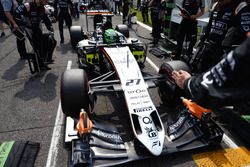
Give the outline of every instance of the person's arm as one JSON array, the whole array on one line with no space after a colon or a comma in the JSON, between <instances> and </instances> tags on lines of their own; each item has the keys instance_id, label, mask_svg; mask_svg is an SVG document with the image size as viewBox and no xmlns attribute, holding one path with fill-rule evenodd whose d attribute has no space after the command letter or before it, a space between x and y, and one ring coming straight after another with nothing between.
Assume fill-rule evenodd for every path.
<instances>
[{"instance_id":1,"label":"person's arm","mask_svg":"<svg viewBox=\"0 0 250 167\"><path fill-rule=\"evenodd\" d=\"M192 98L196 102L202 106L209 108L212 108L225 105L230 105L240 102L244 100L250 100L250 90L249 86L250 82L250 72L249 68L250 58L250 37L248 39L232 52L231 52L215 66L211 68L208 72L201 74L197 76L193 76L183 80L183 85L184 89Z\"/></svg>"},{"instance_id":2,"label":"person's arm","mask_svg":"<svg viewBox=\"0 0 250 167\"><path fill-rule=\"evenodd\" d=\"M192 100L196 102L200 105L207 108L213 108L222 106L226 105L230 105L244 101L250 100L250 87L249 89L250 81L250 72L249 68L250 58L250 37L240 45L240 46L230 53L216 65L206 72L202 74L195 76L191 76L187 72L183 71L173 71L173 78L178 86L183 89Z\"/></svg>"},{"instance_id":3,"label":"person's arm","mask_svg":"<svg viewBox=\"0 0 250 167\"><path fill-rule=\"evenodd\" d=\"M205 1L203 0L201 0L200 9L196 15L191 15L191 19L197 19L197 18L202 16L203 14L204 16L205 10Z\"/></svg>"},{"instance_id":4,"label":"person's arm","mask_svg":"<svg viewBox=\"0 0 250 167\"><path fill-rule=\"evenodd\" d=\"M241 31L243 31L243 34L246 35L250 30L250 9L249 4L248 4L245 2L241 2L238 6L235 11L236 17L238 17L239 21L240 22L236 22L240 24Z\"/></svg>"},{"instance_id":5,"label":"person's arm","mask_svg":"<svg viewBox=\"0 0 250 167\"><path fill-rule=\"evenodd\" d=\"M45 7L45 14L43 19L44 21L44 23L46 27L50 32L54 32L52 24L50 19L48 15L48 12Z\"/></svg>"},{"instance_id":6,"label":"person's arm","mask_svg":"<svg viewBox=\"0 0 250 167\"><path fill-rule=\"evenodd\" d=\"M151 7L153 4L154 0L150 0L149 4L147 5Z\"/></svg>"},{"instance_id":7,"label":"person's arm","mask_svg":"<svg viewBox=\"0 0 250 167\"><path fill-rule=\"evenodd\" d=\"M14 30L18 29L19 28L14 19L11 13L6 11L5 10L5 14L8 19L10 22Z\"/></svg>"},{"instance_id":8,"label":"person's arm","mask_svg":"<svg viewBox=\"0 0 250 167\"><path fill-rule=\"evenodd\" d=\"M14 29L18 29L18 26L13 17L11 13L13 5L11 1L7 0L1 0L1 1L3 8L4 12L10 23L12 28Z\"/></svg>"},{"instance_id":9,"label":"person's arm","mask_svg":"<svg viewBox=\"0 0 250 167\"><path fill-rule=\"evenodd\" d=\"M204 6L203 8L201 8L199 12L195 15L191 15L192 20L193 19L196 19L204 14L205 10Z\"/></svg>"},{"instance_id":10,"label":"person's arm","mask_svg":"<svg viewBox=\"0 0 250 167\"><path fill-rule=\"evenodd\" d=\"M73 2L70 0L68 0L68 2L71 6L72 8L74 6Z\"/></svg>"},{"instance_id":11,"label":"person's arm","mask_svg":"<svg viewBox=\"0 0 250 167\"><path fill-rule=\"evenodd\" d=\"M166 13L165 12L167 11L165 7L166 6L166 2L165 1L161 1L161 5L160 9L159 18L163 24L164 17Z\"/></svg>"},{"instance_id":12,"label":"person's arm","mask_svg":"<svg viewBox=\"0 0 250 167\"><path fill-rule=\"evenodd\" d=\"M13 14L15 19L18 24L23 24L22 16L27 14L30 9L29 3L24 3L26 4L22 4L17 7Z\"/></svg>"}]
</instances>

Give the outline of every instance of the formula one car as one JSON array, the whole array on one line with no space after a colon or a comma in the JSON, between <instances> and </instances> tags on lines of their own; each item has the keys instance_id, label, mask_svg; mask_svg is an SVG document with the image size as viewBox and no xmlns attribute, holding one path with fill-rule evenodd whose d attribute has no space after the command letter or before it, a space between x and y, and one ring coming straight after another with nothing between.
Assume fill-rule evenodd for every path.
<instances>
[{"instance_id":1,"label":"formula one car","mask_svg":"<svg viewBox=\"0 0 250 167\"><path fill-rule=\"evenodd\" d=\"M212 119L210 110L204 108L186 99L182 99L183 105L178 108L168 108L162 109L154 104L149 92L149 88L155 88L171 82L167 77L167 71L161 69L159 75L150 75L142 71L138 63L139 59L133 53L133 47L141 44L137 41L103 43L97 44L98 40L85 39L77 44L77 50L80 57L84 62L83 69L71 69L67 70L62 74L61 83L61 99L62 111L66 116L65 141L65 145L69 150L69 166L111 166L120 164L135 160L144 159L149 157L156 156L203 147L220 142L222 138L223 132ZM105 115L99 114L103 112L103 106L95 111L98 100L104 96L110 97L113 107L117 103L121 103L123 107L114 107L114 113ZM100 66L99 75L93 78L85 70L94 65ZM176 117L172 117L170 113L177 113ZM112 121L111 116L119 121ZM162 115L167 114L168 119Z\"/></svg>"},{"instance_id":2,"label":"formula one car","mask_svg":"<svg viewBox=\"0 0 250 167\"><path fill-rule=\"evenodd\" d=\"M142 68L146 58L147 46L135 38L129 38L129 31L127 25L117 25L115 29L116 30L112 29L112 24L109 22L105 22L105 24L99 23L95 31L90 37L84 36L81 26L72 26L70 30L72 46L77 43L76 48L78 59L79 68L84 69L88 73L92 73L94 72L99 74L103 74L111 70L112 67L110 66L105 57L106 51L105 53L104 48L121 46L122 47L127 46L132 53L135 58L140 66ZM85 39L80 41L78 40L85 38Z\"/></svg>"}]
</instances>

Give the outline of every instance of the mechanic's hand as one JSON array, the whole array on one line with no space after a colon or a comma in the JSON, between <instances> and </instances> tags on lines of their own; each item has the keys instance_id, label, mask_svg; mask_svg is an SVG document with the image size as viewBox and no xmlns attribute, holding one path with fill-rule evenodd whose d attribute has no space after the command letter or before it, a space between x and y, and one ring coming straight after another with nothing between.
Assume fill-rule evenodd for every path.
<instances>
[{"instance_id":1,"label":"mechanic's hand","mask_svg":"<svg viewBox=\"0 0 250 167\"><path fill-rule=\"evenodd\" d=\"M13 31L18 30L20 31L19 27L15 22L13 25Z\"/></svg>"},{"instance_id":2,"label":"mechanic's hand","mask_svg":"<svg viewBox=\"0 0 250 167\"><path fill-rule=\"evenodd\" d=\"M185 16L182 12L179 12L178 15L182 17L186 17Z\"/></svg>"},{"instance_id":3,"label":"mechanic's hand","mask_svg":"<svg viewBox=\"0 0 250 167\"><path fill-rule=\"evenodd\" d=\"M196 19L196 15L191 15L190 18L191 19L195 20Z\"/></svg>"},{"instance_id":4,"label":"mechanic's hand","mask_svg":"<svg viewBox=\"0 0 250 167\"><path fill-rule=\"evenodd\" d=\"M172 76L175 81L175 82L180 88L184 89L184 84L185 80L191 77L191 76L188 72L181 70L177 71L173 71L172 73Z\"/></svg>"}]
</instances>

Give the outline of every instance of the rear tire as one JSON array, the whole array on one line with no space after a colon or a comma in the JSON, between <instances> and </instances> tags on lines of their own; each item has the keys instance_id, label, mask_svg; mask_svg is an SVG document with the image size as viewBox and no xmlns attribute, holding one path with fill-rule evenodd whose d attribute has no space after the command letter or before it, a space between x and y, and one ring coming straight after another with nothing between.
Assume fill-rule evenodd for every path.
<instances>
[{"instance_id":1,"label":"rear tire","mask_svg":"<svg viewBox=\"0 0 250 167\"><path fill-rule=\"evenodd\" d=\"M61 104L63 113L67 116L73 117L74 118L78 118L80 113L81 109L83 109L87 112L89 111L89 107L88 86L88 82L87 75L85 71L81 69L70 69L72 70L67 70L62 74L61 83Z\"/></svg>"},{"instance_id":2,"label":"rear tire","mask_svg":"<svg viewBox=\"0 0 250 167\"><path fill-rule=\"evenodd\" d=\"M120 25L117 25L115 29L122 34L127 38L129 37L129 31L128 26L123 24L118 24Z\"/></svg>"},{"instance_id":3,"label":"rear tire","mask_svg":"<svg viewBox=\"0 0 250 167\"><path fill-rule=\"evenodd\" d=\"M81 26L71 26L70 29L70 34L71 44L74 49L75 49L77 44L78 44L78 42L84 39L84 35L83 30Z\"/></svg>"},{"instance_id":4,"label":"rear tire","mask_svg":"<svg viewBox=\"0 0 250 167\"><path fill-rule=\"evenodd\" d=\"M177 70L182 70L186 71L190 73L190 69L186 63L182 61L170 61L162 64L159 71L159 74L164 75L167 79L166 81L160 82L158 88L158 92L162 102L167 106L174 107L181 103L180 97L185 95L184 91L177 86L174 81L172 77L172 73L174 70L179 71Z\"/></svg>"}]
</instances>

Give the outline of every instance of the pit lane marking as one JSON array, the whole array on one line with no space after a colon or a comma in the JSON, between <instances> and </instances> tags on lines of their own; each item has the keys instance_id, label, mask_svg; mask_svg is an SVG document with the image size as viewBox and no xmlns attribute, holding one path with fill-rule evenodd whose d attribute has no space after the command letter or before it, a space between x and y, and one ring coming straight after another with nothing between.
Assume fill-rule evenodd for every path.
<instances>
[{"instance_id":1,"label":"pit lane marking","mask_svg":"<svg viewBox=\"0 0 250 167\"><path fill-rule=\"evenodd\" d=\"M58 153L58 149L60 148L59 144L60 144L59 142L61 134L61 130L63 122L63 115L61 109L61 101L59 101L58 110L57 109L57 114L54 127L52 136L51 141L50 147L47 160L46 167L54 167L56 166L56 162ZM72 63L72 62L70 59L67 64L67 68L65 69L71 69Z\"/></svg>"},{"instance_id":2,"label":"pit lane marking","mask_svg":"<svg viewBox=\"0 0 250 167\"><path fill-rule=\"evenodd\" d=\"M228 147L233 148L238 148L239 146L233 142L233 140L229 138L226 134L224 134L222 140ZM156 64L155 64L147 57L146 56L146 60L158 73L159 69ZM137 21L137 25L138 24L149 31L152 31L152 28L149 26L148 26L141 22Z\"/></svg>"}]
</instances>

